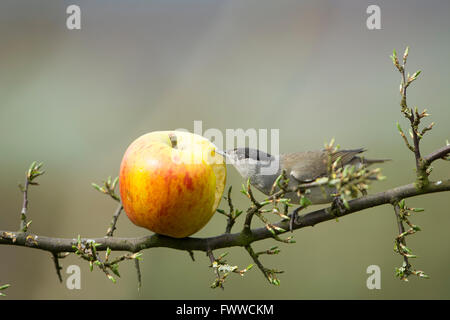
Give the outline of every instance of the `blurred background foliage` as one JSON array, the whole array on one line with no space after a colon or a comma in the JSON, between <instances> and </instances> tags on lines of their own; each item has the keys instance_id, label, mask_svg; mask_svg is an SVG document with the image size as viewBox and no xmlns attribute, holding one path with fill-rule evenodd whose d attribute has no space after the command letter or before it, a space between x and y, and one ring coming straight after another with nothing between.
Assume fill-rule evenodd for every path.
<instances>
[{"instance_id":1,"label":"blurred background foliage","mask_svg":"<svg viewBox=\"0 0 450 320\"><path fill-rule=\"evenodd\" d=\"M345 148L367 147L367 156L394 159L381 167L388 179L372 185L371 193L410 182L414 179L414 160L398 134L395 123L401 119L398 89L400 78L389 57L395 47L399 53L410 45L409 71L424 70L419 79L409 89L409 106L427 107L436 126L423 140L422 149L425 154L443 145L448 138L450 118L448 80L450 71L448 34L450 25L448 1L376 1L381 8L382 30L369 31L366 27L368 1L165 0L155 1L41 1L3 0L0 5L0 230L18 230L21 194L17 187L32 160L43 161L47 172L40 180L41 186L31 189L29 212L32 232L53 237L104 236L116 204L95 191L90 185L118 172L122 155L129 144L141 134L152 131L185 128L193 130L193 120L203 120L203 128L280 128L281 152L318 149L333 137ZM227 281L225 291L208 288L214 277L205 253L197 253L193 263L187 253L168 249L144 250L142 269L144 287L138 292L133 262L120 265L122 276L115 285L99 271L89 272L88 264L72 255L62 261L64 270L71 264L81 265L81 290L69 290L58 281L49 253L10 246L0 246L0 284L10 283L5 299L93 299L242 299L330 299L450 298L449 194L434 194L408 200L407 204L427 208L411 219L424 230L408 239L408 245L420 257L413 263L432 277L428 281L412 278L408 284L395 279L394 267L401 265L401 258L392 251L397 230L393 209L386 205L295 232L296 244L281 246L280 255L261 257L265 265L285 270L279 287L270 286L257 269L253 269L243 278L233 274ZM82 12L82 30L70 31L65 28L66 8L70 4L79 4ZM130 237L148 235L148 230L137 228L124 215L119 219L117 236ZM229 167L228 184L233 184L235 206L244 210L249 203L238 191L242 181L234 169ZM371 264L380 265L382 274L381 290L368 290L366 268ZM224 232L225 218L218 213L196 237L212 236ZM228 250L230 263L245 267L251 260L242 247ZM448 163L436 163L432 178L448 177ZM255 244L255 250L264 250L275 244L272 239Z\"/></svg>"}]
</instances>

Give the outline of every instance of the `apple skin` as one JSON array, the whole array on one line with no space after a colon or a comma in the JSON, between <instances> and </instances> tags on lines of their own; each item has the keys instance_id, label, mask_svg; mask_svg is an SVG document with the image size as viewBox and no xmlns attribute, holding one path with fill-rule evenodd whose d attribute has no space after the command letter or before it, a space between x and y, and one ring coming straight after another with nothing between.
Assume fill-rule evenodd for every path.
<instances>
[{"instance_id":1,"label":"apple skin","mask_svg":"<svg viewBox=\"0 0 450 320\"><path fill-rule=\"evenodd\" d=\"M156 131L144 135L135 140L127 149L121 162L119 181L121 198L124 210L129 218L135 225L146 228L156 233L176 238L183 238L193 234L205 226L215 212L222 196L225 185L226 173L226 168L223 157L215 153L215 146L205 138L188 132L168 131ZM178 141L174 149L171 139L174 135ZM200 160L192 161L194 156L200 156Z\"/></svg>"}]
</instances>

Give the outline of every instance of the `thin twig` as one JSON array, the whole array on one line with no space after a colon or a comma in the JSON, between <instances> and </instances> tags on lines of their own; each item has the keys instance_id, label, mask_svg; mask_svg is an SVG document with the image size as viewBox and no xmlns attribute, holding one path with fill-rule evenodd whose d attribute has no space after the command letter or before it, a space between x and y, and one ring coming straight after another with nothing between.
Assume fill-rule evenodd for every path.
<instances>
[{"instance_id":1,"label":"thin twig","mask_svg":"<svg viewBox=\"0 0 450 320\"><path fill-rule=\"evenodd\" d=\"M34 161L29 168L26 173L25 186L18 185L23 193L23 203L21 213L20 231L26 232L31 222L27 222L28 198L28 194L29 186L33 185L37 185L39 184L33 180L45 173L45 171L40 171L44 163L38 163Z\"/></svg>"},{"instance_id":2,"label":"thin twig","mask_svg":"<svg viewBox=\"0 0 450 320\"><path fill-rule=\"evenodd\" d=\"M419 140L417 133L417 127L420 122L420 118L414 116L416 115L411 107L410 112L408 119L410 120L412 131L414 148L414 152L416 161L416 166L419 171L421 155L420 151ZM403 86L401 104L402 108L406 109L408 108L407 103L407 88L410 82L406 78L406 73L405 68L406 60L401 70Z\"/></svg>"},{"instance_id":3,"label":"thin twig","mask_svg":"<svg viewBox=\"0 0 450 320\"><path fill-rule=\"evenodd\" d=\"M418 112L417 108L413 109L408 107L407 100L407 89L412 82L416 80L420 73L420 71L418 71L412 75L406 75L406 71L405 69L409 48L407 47L403 56L403 64L400 64L399 60L395 51L393 52L392 59L393 63L400 73L402 78L400 87L401 101L400 100L401 111L405 117L409 120L411 129L410 133L413 140L413 147L409 144L408 140L398 124L398 129L408 148L414 153L416 166L416 174L417 176L416 185L420 190L427 186L429 182L428 177L429 173L428 168L429 164L422 158L419 144L423 134L432 129L434 123L422 130L422 136L419 132L419 126L422 118L429 116L425 109L422 113Z\"/></svg>"},{"instance_id":4,"label":"thin twig","mask_svg":"<svg viewBox=\"0 0 450 320\"><path fill-rule=\"evenodd\" d=\"M266 269L262 264L259 259L258 254L254 252L253 248L249 245L245 246L246 251L247 251L254 262L263 274L265 278L269 281L268 275Z\"/></svg>"},{"instance_id":5,"label":"thin twig","mask_svg":"<svg viewBox=\"0 0 450 320\"><path fill-rule=\"evenodd\" d=\"M225 233L230 233L232 228L235 223L234 210L234 208L231 197L232 186L230 186L228 190L227 200L229 208L229 213L227 221L227 225L226 228Z\"/></svg>"},{"instance_id":6,"label":"thin twig","mask_svg":"<svg viewBox=\"0 0 450 320\"><path fill-rule=\"evenodd\" d=\"M283 273L283 271L281 271L269 269L263 266L259 259L259 254L254 252L253 248L249 245L248 245L246 246L245 247L246 251L248 252L254 262L258 267L268 281L270 283L274 285L279 285L280 281L276 278L275 274Z\"/></svg>"},{"instance_id":7,"label":"thin twig","mask_svg":"<svg viewBox=\"0 0 450 320\"><path fill-rule=\"evenodd\" d=\"M116 224L120 214L123 208L122 204L120 203L116 210L114 214L109 228L108 228L106 236L111 237L113 236L113 233L116 229Z\"/></svg>"},{"instance_id":8,"label":"thin twig","mask_svg":"<svg viewBox=\"0 0 450 320\"><path fill-rule=\"evenodd\" d=\"M222 290L224 289L223 284L222 278L220 274L219 270L215 265L216 260L213 254L212 250L207 250L207 256L209 257L211 264L211 266L214 270L217 277L218 284Z\"/></svg>"},{"instance_id":9,"label":"thin twig","mask_svg":"<svg viewBox=\"0 0 450 320\"><path fill-rule=\"evenodd\" d=\"M396 216L399 233L400 235L404 233L405 231L404 225L400 215L400 210L398 202L397 201L394 205L394 211ZM404 238L400 238L396 243L397 243L397 248L400 254L402 252L402 248L400 247L400 243L406 246L406 242ZM410 266L408 258L404 255L403 256L404 264L406 269L409 269Z\"/></svg>"},{"instance_id":10,"label":"thin twig","mask_svg":"<svg viewBox=\"0 0 450 320\"><path fill-rule=\"evenodd\" d=\"M21 217L20 226L20 230L25 231L26 231L27 219L28 199L28 193L29 181L27 176L23 188L23 203L21 211Z\"/></svg>"},{"instance_id":11,"label":"thin twig","mask_svg":"<svg viewBox=\"0 0 450 320\"><path fill-rule=\"evenodd\" d=\"M245 219L243 231L247 232L250 230L251 226L251 222L254 214L257 213L262 206L255 198L252 191L250 183L250 182L249 178L247 181L246 194L252 203L252 205L247 211L246 217Z\"/></svg>"},{"instance_id":12,"label":"thin twig","mask_svg":"<svg viewBox=\"0 0 450 320\"><path fill-rule=\"evenodd\" d=\"M232 186L230 186L228 190L227 198L228 204L229 205L230 215L231 215L233 211L234 213L234 208L231 197Z\"/></svg>"}]
</instances>

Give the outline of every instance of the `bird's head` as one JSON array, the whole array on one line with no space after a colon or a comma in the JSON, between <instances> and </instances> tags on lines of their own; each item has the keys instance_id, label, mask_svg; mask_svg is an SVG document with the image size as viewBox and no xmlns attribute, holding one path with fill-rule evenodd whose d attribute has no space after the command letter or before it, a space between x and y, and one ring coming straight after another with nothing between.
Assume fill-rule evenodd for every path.
<instances>
[{"instance_id":1,"label":"bird's head","mask_svg":"<svg viewBox=\"0 0 450 320\"><path fill-rule=\"evenodd\" d=\"M233 165L244 178L251 178L252 176L262 174L263 169L271 166L276 158L268 153L255 149L246 147L244 148L236 148L220 153L226 157L228 163L234 164Z\"/></svg>"}]
</instances>

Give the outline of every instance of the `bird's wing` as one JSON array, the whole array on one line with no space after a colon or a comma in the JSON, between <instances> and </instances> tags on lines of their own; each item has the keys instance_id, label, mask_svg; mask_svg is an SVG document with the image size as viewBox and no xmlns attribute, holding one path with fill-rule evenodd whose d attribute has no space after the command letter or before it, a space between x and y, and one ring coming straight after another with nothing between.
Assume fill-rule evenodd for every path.
<instances>
[{"instance_id":1,"label":"bird's wing","mask_svg":"<svg viewBox=\"0 0 450 320\"><path fill-rule=\"evenodd\" d=\"M326 154L320 151L311 151L302 153L300 157L297 156L300 154L292 154L286 156L286 162L292 164L290 167L290 175L296 180L301 183L310 182L324 175L326 175L327 171L327 167Z\"/></svg>"},{"instance_id":2,"label":"bird's wing","mask_svg":"<svg viewBox=\"0 0 450 320\"><path fill-rule=\"evenodd\" d=\"M305 153L303 157L297 161L290 159L291 155L287 155L287 160L294 163L291 168L290 173L291 176L301 183L310 182L316 179L327 175L328 171L328 156L326 151L314 151ZM341 156L341 165L351 164L355 159L359 159L356 155L365 151L362 147L361 149L347 150L339 150L331 155L331 161L334 162Z\"/></svg>"},{"instance_id":3,"label":"bird's wing","mask_svg":"<svg viewBox=\"0 0 450 320\"><path fill-rule=\"evenodd\" d=\"M340 156L341 158L341 165L344 166L347 164L349 164L354 160L356 155L365 151L365 149L361 148L357 149L351 150L341 150L337 151L331 155L331 160L332 162L336 161Z\"/></svg>"}]
</instances>

